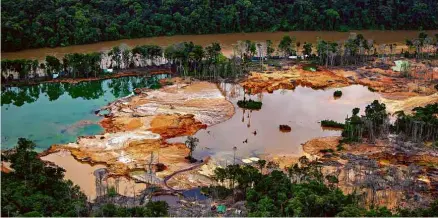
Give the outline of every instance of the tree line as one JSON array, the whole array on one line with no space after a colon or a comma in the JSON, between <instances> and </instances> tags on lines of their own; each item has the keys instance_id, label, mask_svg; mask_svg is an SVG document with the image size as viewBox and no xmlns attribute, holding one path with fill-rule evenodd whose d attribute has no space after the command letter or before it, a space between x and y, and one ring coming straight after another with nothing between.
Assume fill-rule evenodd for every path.
<instances>
[{"instance_id":1,"label":"tree line","mask_svg":"<svg viewBox=\"0 0 438 218\"><path fill-rule=\"evenodd\" d=\"M2 4L1 12L2 16L2 51L14 51L30 48L65 46L111 40L168 35L267 31L320 30L328 30L347 31L351 29L408 30L437 29L438 25L438 2L429 0L406 0L402 1L384 0L339 0L335 1L317 0L302 1L270 0L192 1L179 0L147 1L134 0L130 1L75 1L71 0L63 1L22 1L4 0Z\"/></svg>"},{"instance_id":2,"label":"tree line","mask_svg":"<svg viewBox=\"0 0 438 218\"><path fill-rule=\"evenodd\" d=\"M17 59L13 60L5 59L1 61L2 77L3 81L13 80L13 75L7 72L17 72L20 80L24 81L35 80L42 71L46 78L39 79L52 79L53 73L60 73L60 77L79 78L97 77L102 73L102 68L111 68L117 70L138 68L161 65L167 65L183 76L191 76L201 79L209 79L226 78L240 76L251 69L259 70L251 63L254 59L260 62L260 69L263 70L263 63L265 59L294 56L299 60L309 61L327 66L354 65L365 63L375 57L386 58L391 58L395 56L395 44L384 44L376 45L373 40L366 39L362 34L356 34L352 33L347 40L335 42L318 39L316 46L306 42L300 43L294 36L284 35L276 48L270 40L258 42L248 40L240 41L233 45L233 54L229 59L222 54L222 49L220 43L213 43L207 46L196 45L192 42L185 42L173 44L163 48L156 45L143 45L132 48L123 45L114 47L109 52L96 52L85 54L75 53L65 55L62 59L52 56L46 56L45 61L40 63L36 60ZM438 57L438 34L429 37L425 32L420 32L418 38L406 40L407 50L400 53L399 57L426 59Z\"/></svg>"},{"instance_id":3,"label":"tree line","mask_svg":"<svg viewBox=\"0 0 438 218\"><path fill-rule=\"evenodd\" d=\"M402 111L398 111L395 113L396 119L393 125L390 123L389 116L386 110L386 105L376 100L365 108L365 115L361 116L358 115L360 110L359 108L353 108L351 117L347 117L344 125L342 134L343 138L342 142L360 142L365 139L370 143L374 143L378 139L387 138L390 133L396 134L399 141L402 142L412 142L417 144L421 144L425 142L431 142L437 145L438 137L438 118L434 115L438 113L438 103L427 105L423 107L415 107L412 114L406 114Z\"/></svg>"}]
</instances>

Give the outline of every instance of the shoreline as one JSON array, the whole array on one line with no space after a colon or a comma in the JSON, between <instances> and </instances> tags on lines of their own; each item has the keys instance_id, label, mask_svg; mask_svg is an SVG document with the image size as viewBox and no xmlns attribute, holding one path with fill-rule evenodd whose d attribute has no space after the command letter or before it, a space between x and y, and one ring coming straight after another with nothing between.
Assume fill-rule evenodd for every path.
<instances>
[{"instance_id":1,"label":"shoreline","mask_svg":"<svg viewBox=\"0 0 438 218\"><path fill-rule=\"evenodd\" d=\"M117 72L112 74L95 77L81 78L63 78L48 80L35 81L35 80L26 81L8 82L2 82L1 85L2 88L13 87L17 87L30 86L42 84L47 83L60 83L75 84L83 82L96 81L118 78L134 76L154 75L157 74L172 74L169 68L164 68L162 69L157 69L153 70L145 69L138 69L122 70L121 72Z\"/></svg>"}]
</instances>

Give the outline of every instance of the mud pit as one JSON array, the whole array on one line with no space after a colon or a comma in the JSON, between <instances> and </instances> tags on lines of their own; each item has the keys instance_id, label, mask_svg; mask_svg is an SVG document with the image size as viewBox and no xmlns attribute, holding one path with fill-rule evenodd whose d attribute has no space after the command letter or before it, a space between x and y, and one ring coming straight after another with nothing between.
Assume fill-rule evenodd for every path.
<instances>
[{"instance_id":1,"label":"mud pit","mask_svg":"<svg viewBox=\"0 0 438 218\"><path fill-rule=\"evenodd\" d=\"M194 166L185 159L190 150L182 143L167 143L166 139L179 136L191 135L199 130L224 121L230 118L234 113L234 106L224 97L215 84L204 82L195 82L190 84L183 83L166 87L159 90L141 90L141 94L120 99L103 108L110 112L101 122L106 131L105 134L86 137L80 137L76 142L63 145L53 145L47 152L49 153L65 150L69 150L78 161L103 164L108 168L110 176L128 175L139 180L160 183L163 178L173 173ZM142 173L130 174L136 171L156 171L157 163L164 164L165 170L154 173L154 178L147 178Z\"/></svg>"}]
</instances>

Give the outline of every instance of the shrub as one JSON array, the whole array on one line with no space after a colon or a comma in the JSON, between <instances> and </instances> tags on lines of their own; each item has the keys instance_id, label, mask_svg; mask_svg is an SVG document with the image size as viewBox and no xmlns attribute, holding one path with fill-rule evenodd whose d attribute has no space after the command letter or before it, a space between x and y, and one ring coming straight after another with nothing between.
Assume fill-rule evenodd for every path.
<instances>
[{"instance_id":1,"label":"shrub","mask_svg":"<svg viewBox=\"0 0 438 218\"><path fill-rule=\"evenodd\" d=\"M345 125L342 123L337 122L332 120L322 120L321 122L321 126L324 127L342 128L343 129Z\"/></svg>"},{"instance_id":2,"label":"shrub","mask_svg":"<svg viewBox=\"0 0 438 218\"><path fill-rule=\"evenodd\" d=\"M378 90L373 89L375 88L369 87L368 86L368 90L372 92L376 92Z\"/></svg>"},{"instance_id":3,"label":"shrub","mask_svg":"<svg viewBox=\"0 0 438 218\"><path fill-rule=\"evenodd\" d=\"M350 30L348 26L342 25L341 25L339 29L339 32L349 32Z\"/></svg>"},{"instance_id":4,"label":"shrub","mask_svg":"<svg viewBox=\"0 0 438 218\"><path fill-rule=\"evenodd\" d=\"M333 97L341 97L342 95L342 91L338 90L336 90L333 95L335 96Z\"/></svg>"},{"instance_id":5,"label":"shrub","mask_svg":"<svg viewBox=\"0 0 438 218\"><path fill-rule=\"evenodd\" d=\"M250 99L251 100L239 100L237 103L237 105L241 108L257 110L261 109L262 105L262 102L255 101Z\"/></svg>"}]
</instances>

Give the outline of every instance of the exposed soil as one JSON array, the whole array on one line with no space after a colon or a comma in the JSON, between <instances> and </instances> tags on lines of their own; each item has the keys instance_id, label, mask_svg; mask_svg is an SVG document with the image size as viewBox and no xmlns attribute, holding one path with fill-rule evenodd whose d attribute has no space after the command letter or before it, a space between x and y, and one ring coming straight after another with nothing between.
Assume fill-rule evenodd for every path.
<instances>
[{"instance_id":1,"label":"exposed soil","mask_svg":"<svg viewBox=\"0 0 438 218\"><path fill-rule=\"evenodd\" d=\"M286 70L276 71L270 71L262 73L256 72L252 72L248 78L245 81L241 82L241 86L245 88L250 94L255 94L263 92L267 92L271 93L275 90L282 89L287 89L291 90L300 85L310 87L317 89L325 88L340 87L348 86L350 84L345 77L339 76L332 72L322 68L316 72L312 72L303 70L301 66L293 66Z\"/></svg>"},{"instance_id":2,"label":"exposed soil","mask_svg":"<svg viewBox=\"0 0 438 218\"><path fill-rule=\"evenodd\" d=\"M106 134L84 137L79 137L76 143L71 143L64 145L54 145L46 151L45 155L62 150L68 150L78 160L83 162L104 164L107 168L110 176L129 176L138 180L154 183L160 183L168 176L174 173L198 165L189 163L186 158L190 150L182 143L167 143L166 139L174 137L192 135L199 130L224 121L230 118L234 113L234 105L226 100L215 84L204 82L196 82L189 84L177 80L173 82L180 82L175 85L165 87L159 90L142 89L140 94L120 99L105 107L110 113L100 122L105 129ZM157 163L164 164L164 170L158 172L155 168ZM150 168L154 173L150 175L141 172L149 171Z\"/></svg>"},{"instance_id":3,"label":"exposed soil","mask_svg":"<svg viewBox=\"0 0 438 218\"><path fill-rule=\"evenodd\" d=\"M311 140L303 145L303 150L309 155L314 158L318 158L323 166L323 172L327 175L337 175L339 181L339 187L346 193L350 193L354 190L364 194L365 199L370 205L372 201L372 187L378 187L376 191L374 200L377 204L386 206L392 209L402 205L415 207L426 205L438 197L437 185L438 181L437 169L438 161L438 150L429 147L418 145L407 145L410 143L403 143L397 142L392 139L388 140L378 140L376 144L359 143L357 144L346 144L342 145L344 150L337 152L337 147L339 143L340 137L326 137ZM417 200L413 203L412 199L414 195ZM334 152L325 152L330 149Z\"/></svg>"}]
</instances>

